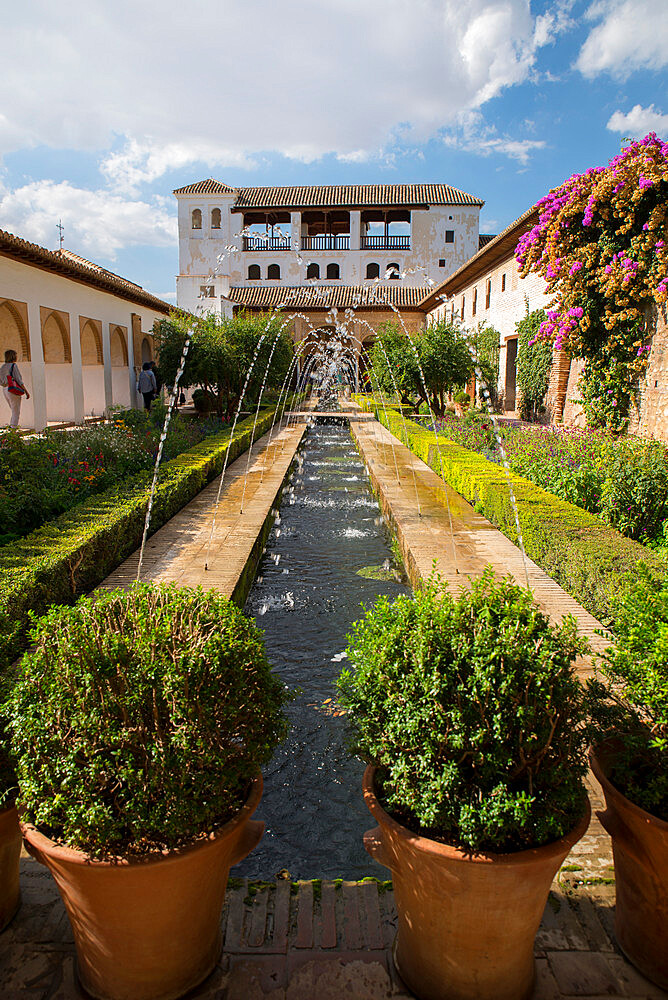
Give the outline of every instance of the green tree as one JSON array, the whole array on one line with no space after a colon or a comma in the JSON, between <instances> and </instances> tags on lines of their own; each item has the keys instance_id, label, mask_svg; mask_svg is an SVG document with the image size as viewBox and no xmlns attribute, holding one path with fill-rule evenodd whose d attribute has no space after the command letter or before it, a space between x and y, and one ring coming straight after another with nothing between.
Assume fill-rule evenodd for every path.
<instances>
[{"instance_id":1,"label":"green tree","mask_svg":"<svg viewBox=\"0 0 668 1000\"><path fill-rule=\"evenodd\" d=\"M371 351L370 360L375 380L383 391L393 396L398 392L402 404L412 404L414 395L420 393L420 380L415 348L411 344L408 338L396 322L389 321L380 325L377 331L376 340Z\"/></svg>"},{"instance_id":2,"label":"green tree","mask_svg":"<svg viewBox=\"0 0 668 1000\"><path fill-rule=\"evenodd\" d=\"M520 401L520 414L524 420L536 420L540 409L543 405L548 386L553 354L552 344L539 337L541 325L547 319L544 310L536 310L530 313L527 308L527 315L516 324L518 339L517 370L516 381L521 394Z\"/></svg>"},{"instance_id":3,"label":"green tree","mask_svg":"<svg viewBox=\"0 0 668 1000\"><path fill-rule=\"evenodd\" d=\"M436 416L443 416L448 395L456 388L465 385L474 370L474 361L465 333L457 324L442 321L425 328L418 338L418 352L427 391L431 399L431 406ZM418 392L422 400L427 401L421 380Z\"/></svg>"},{"instance_id":4,"label":"green tree","mask_svg":"<svg viewBox=\"0 0 668 1000\"><path fill-rule=\"evenodd\" d=\"M246 395L246 400L256 400L266 371L266 387L276 387L281 385L293 355L292 340L279 315L274 313L256 314L242 312L231 318L221 318L212 313L199 318L183 313L175 313L157 326L156 339L160 367L166 384L173 384L180 361L188 329L192 329L192 340L180 384L184 387L202 386L215 397L218 416L230 418L238 407L246 376L258 351Z\"/></svg>"},{"instance_id":5,"label":"green tree","mask_svg":"<svg viewBox=\"0 0 668 1000\"><path fill-rule=\"evenodd\" d=\"M490 404L495 405L497 398L497 389L499 370L500 335L498 330L482 321L475 329L469 332L470 344L479 380L483 383L489 394Z\"/></svg>"}]
</instances>

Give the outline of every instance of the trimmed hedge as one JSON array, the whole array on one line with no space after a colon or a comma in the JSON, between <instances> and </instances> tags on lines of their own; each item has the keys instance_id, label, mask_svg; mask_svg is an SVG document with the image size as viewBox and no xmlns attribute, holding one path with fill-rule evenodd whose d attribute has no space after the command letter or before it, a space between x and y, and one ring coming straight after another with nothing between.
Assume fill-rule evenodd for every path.
<instances>
[{"instance_id":1,"label":"trimmed hedge","mask_svg":"<svg viewBox=\"0 0 668 1000\"><path fill-rule=\"evenodd\" d=\"M153 472L146 470L77 506L44 525L25 538L0 550L0 670L12 663L26 649L30 610L41 614L52 604L69 604L98 584L140 545ZM237 425L233 441L230 428L206 439L194 447L162 465L152 511L151 534L164 524L221 472L228 449L230 463L249 447L254 419L253 415ZM257 423L256 440L270 428L275 411L273 407L260 413Z\"/></svg>"},{"instance_id":2,"label":"trimmed hedge","mask_svg":"<svg viewBox=\"0 0 668 1000\"><path fill-rule=\"evenodd\" d=\"M664 558L602 523L596 516L543 490L528 480L511 472L510 476L518 507L524 545L528 556L606 626L615 619L610 596L621 587L621 578L643 561L657 578L662 578L666 567ZM517 544L517 533L505 469L476 453L439 436L444 475L447 482L513 542ZM404 422L396 411L388 411L387 421L383 411L376 411L376 418L441 477L441 466L433 432L407 419L408 442L405 438Z\"/></svg>"}]
</instances>

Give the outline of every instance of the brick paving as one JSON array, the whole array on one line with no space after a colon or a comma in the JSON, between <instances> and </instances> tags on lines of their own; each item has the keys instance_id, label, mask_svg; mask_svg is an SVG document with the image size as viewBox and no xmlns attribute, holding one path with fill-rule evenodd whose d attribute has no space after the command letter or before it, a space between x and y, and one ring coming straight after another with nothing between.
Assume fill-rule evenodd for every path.
<instances>
[{"instance_id":1,"label":"brick paving","mask_svg":"<svg viewBox=\"0 0 668 1000\"><path fill-rule=\"evenodd\" d=\"M396 914L391 883L334 881L291 883L288 879L259 883L231 879L222 916L223 953L211 977L189 996L193 1000L309 1000L380 1000L388 997L405 1000L412 996L394 972L390 949L396 930ZM571 871L554 883L536 940L536 985L532 1000L616 997L651 1000L668 996L637 973L616 948L613 932L614 885L584 883ZM77 985L71 929L54 883L44 868L31 859L22 861L23 904L13 922L0 937L0 997L4 1000L83 1000L84 995Z\"/></svg>"}]
</instances>

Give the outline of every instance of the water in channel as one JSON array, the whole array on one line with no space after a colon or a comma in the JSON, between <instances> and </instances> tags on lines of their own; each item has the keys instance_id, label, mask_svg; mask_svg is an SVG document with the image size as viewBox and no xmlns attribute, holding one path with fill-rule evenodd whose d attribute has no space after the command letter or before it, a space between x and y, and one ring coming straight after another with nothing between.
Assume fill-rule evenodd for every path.
<instances>
[{"instance_id":1,"label":"water in channel","mask_svg":"<svg viewBox=\"0 0 668 1000\"><path fill-rule=\"evenodd\" d=\"M264 770L264 793L256 818L266 820L267 828L259 847L232 872L235 876L270 878L283 869L294 878L388 876L363 850L362 834L375 825L362 800L361 781L364 765L349 754L345 718L337 714L335 680L345 663L346 636L353 621L361 617L360 603L371 604L380 593L395 596L407 589L399 579L374 579L358 575L358 571L370 566L390 568L392 555L378 506L369 488L365 469L346 425L317 424L307 432L275 525L246 608L264 631L269 660L290 689L301 689L287 710L291 726L287 739Z\"/></svg>"}]
</instances>

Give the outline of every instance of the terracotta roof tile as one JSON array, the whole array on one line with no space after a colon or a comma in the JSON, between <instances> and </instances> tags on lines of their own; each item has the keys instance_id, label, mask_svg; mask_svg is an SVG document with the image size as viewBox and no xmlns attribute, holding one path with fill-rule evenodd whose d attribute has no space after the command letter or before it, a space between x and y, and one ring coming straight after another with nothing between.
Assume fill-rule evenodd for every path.
<instances>
[{"instance_id":1,"label":"terracotta roof tile","mask_svg":"<svg viewBox=\"0 0 668 1000\"><path fill-rule=\"evenodd\" d=\"M346 286L302 286L230 287L228 299L234 303L247 308L264 309L278 308L295 309L327 310L331 308L341 309L362 307L366 309L387 309L390 304L402 309L416 309L424 295L423 287L398 286L389 282L380 282L368 285Z\"/></svg>"},{"instance_id":2,"label":"terracotta roof tile","mask_svg":"<svg viewBox=\"0 0 668 1000\"><path fill-rule=\"evenodd\" d=\"M0 229L0 255L12 258L59 274L67 278L102 289L132 302L149 307L166 314L174 307L135 284L68 251L52 251L22 239L6 231Z\"/></svg>"},{"instance_id":3,"label":"terracotta roof tile","mask_svg":"<svg viewBox=\"0 0 668 1000\"><path fill-rule=\"evenodd\" d=\"M481 249L494 239L495 239L495 235L479 234L479 249Z\"/></svg>"},{"instance_id":4,"label":"terracotta roof tile","mask_svg":"<svg viewBox=\"0 0 668 1000\"><path fill-rule=\"evenodd\" d=\"M172 192L176 195L181 194L228 194L235 193L237 189L228 186L212 178L210 178L176 189Z\"/></svg>"},{"instance_id":5,"label":"terracotta roof tile","mask_svg":"<svg viewBox=\"0 0 668 1000\"><path fill-rule=\"evenodd\" d=\"M249 209L298 209L334 207L346 208L451 205L482 206L485 202L465 192L446 184L390 184L256 187L234 189L210 178L175 190L173 194L228 194L236 192L237 197L233 207L234 212Z\"/></svg>"}]
</instances>

